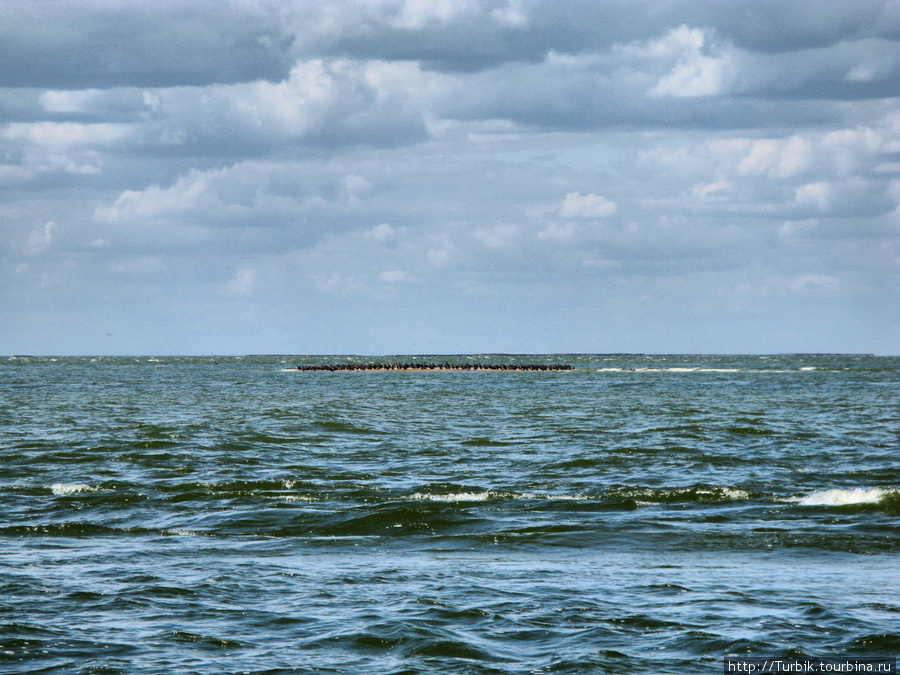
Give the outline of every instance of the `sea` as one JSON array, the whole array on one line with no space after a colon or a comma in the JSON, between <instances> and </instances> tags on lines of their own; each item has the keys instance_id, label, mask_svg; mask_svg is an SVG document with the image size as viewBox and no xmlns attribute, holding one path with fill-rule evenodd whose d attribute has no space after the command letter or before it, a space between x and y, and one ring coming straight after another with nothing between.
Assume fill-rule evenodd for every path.
<instances>
[{"instance_id":1,"label":"sea","mask_svg":"<svg viewBox=\"0 0 900 675\"><path fill-rule=\"evenodd\" d=\"M723 672L724 658L889 658L900 653L900 358L865 355L478 355L167 357L0 357L0 672L60 674L556 674L683 675ZM569 371L301 371L296 366L375 362L570 365Z\"/></svg>"}]
</instances>

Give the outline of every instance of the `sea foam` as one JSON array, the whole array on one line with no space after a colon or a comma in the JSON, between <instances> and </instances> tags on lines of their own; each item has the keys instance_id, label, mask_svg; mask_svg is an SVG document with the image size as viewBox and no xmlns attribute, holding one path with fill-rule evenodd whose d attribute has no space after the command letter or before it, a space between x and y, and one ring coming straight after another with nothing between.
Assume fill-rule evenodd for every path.
<instances>
[{"instance_id":1,"label":"sea foam","mask_svg":"<svg viewBox=\"0 0 900 675\"><path fill-rule=\"evenodd\" d=\"M99 489L83 483L72 484L56 483L49 486L54 495L61 496L75 494L85 492L93 492Z\"/></svg>"},{"instance_id":2,"label":"sea foam","mask_svg":"<svg viewBox=\"0 0 900 675\"><path fill-rule=\"evenodd\" d=\"M896 490L890 490L879 488L864 489L860 488L853 489L831 489L813 493L799 500L799 505L812 506L836 506L856 504L877 503L890 494L897 492Z\"/></svg>"},{"instance_id":3,"label":"sea foam","mask_svg":"<svg viewBox=\"0 0 900 675\"><path fill-rule=\"evenodd\" d=\"M410 499L418 501L449 502L463 502L468 501L473 502L495 500L538 500L561 501L584 501L596 498L584 495L562 495L527 493L506 492L489 490L488 491L474 492L445 493L437 494L417 492L410 495Z\"/></svg>"}]
</instances>

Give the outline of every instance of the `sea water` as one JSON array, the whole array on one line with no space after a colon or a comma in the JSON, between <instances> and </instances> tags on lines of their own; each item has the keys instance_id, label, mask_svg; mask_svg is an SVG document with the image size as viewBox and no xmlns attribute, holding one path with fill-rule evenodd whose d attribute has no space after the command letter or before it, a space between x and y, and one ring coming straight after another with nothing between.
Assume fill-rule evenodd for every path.
<instances>
[{"instance_id":1,"label":"sea water","mask_svg":"<svg viewBox=\"0 0 900 675\"><path fill-rule=\"evenodd\" d=\"M497 673L718 673L726 656L897 656L900 648L900 358L861 356L432 355L415 358L470 363L568 363L573 371L301 372L296 366L371 360L360 357L4 357L0 362L0 673Z\"/></svg>"}]
</instances>

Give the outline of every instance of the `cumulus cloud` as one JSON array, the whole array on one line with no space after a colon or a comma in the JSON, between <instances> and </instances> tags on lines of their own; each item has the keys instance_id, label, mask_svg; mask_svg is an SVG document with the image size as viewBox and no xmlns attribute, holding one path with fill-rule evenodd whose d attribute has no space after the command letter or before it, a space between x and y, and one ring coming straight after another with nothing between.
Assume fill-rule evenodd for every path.
<instances>
[{"instance_id":1,"label":"cumulus cloud","mask_svg":"<svg viewBox=\"0 0 900 675\"><path fill-rule=\"evenodd\" d=\"M142 190L125 190L110 203L96 207L93 215L97 222L136 226L162 221L208 227L242 227L283 228L293 225L308 225L311 218L319 220L314 231L321 233L349 209L360 208L373 185L363 176L346 174L343 166L315 161L306 162L244 161L225 167L206 170L191 169L168 186L151 185ZM384 228L373 231L373 236L386 237L389 233ZM353 224L347 223L340 229L351 229Z\"/></svg>"},{"instance_id":2,"label":"cumulus cloud","mask_svg":"<svg viewBox=\"0 0 900 675\"><path fill-rule=\"evenodd\" d=\"M683 25L671 31L661 40L652 43L636 52L648 57L667 58L674 56L677 60L671 71L661 78L649 93L654 96L691 97L709 96L721 93L726 88L730 60L728 54L712 55L706 52L709 40L704 30Z\"/></svg>"},{"instance_id":3,"label":"cumulus cloud","mask_svg":"<svg viewBox=\"0 0 900 675\"><path fill-rule=\"evenodd\" d=\"M288 78L276 82L264 81L206 87L157 89L152 92L153 116L146 126L147 142L164 138L174 140L183 153L219 155L223 153L246 154L264 154L288 144L321 147L360 144L376 146L414 143L426 138L426 126L422 110L415 106L403 80L416 78L416 65L314 59L294 64Z\"/></svg>"},{"instance_id":4,"label":"cumulus cloud","mask_svg":"<svg viewBox=\"0 0 900 675\"><path fill-rule=\"evenodd\" d=\"M406 272L402 270L387 270L381 272L378 276L379 281L389 284L397 284L410 282L411 278L410 275Z\"/></svg>"},{"instance_id":5,"label":"cumulus cloud","mask_svg":"<svg viewBox=\"0 0 900 675\"><path fill-rule=\"evenodd\" d=\"M158 216L178 214L195 208L206 190L207 178L203 172L192 171L189 175L178 180L172 187L164 189L155 184L142 191L126 190L112 205L98 208L95 213L95 217L102 221L114 222L129 219L153 218Z\"/></svg>"},{"instance_id":6,"label":"cumulus cloud","mask_svg":"<svg viewBox=\"0 0 900 675\"><path fill-rule=\"evenodd\" d=\"M475 237L481 243L489 248L496 249L502 249L511 246L519 237L521 232L521 228L515 225L507 224L498 224L493 226L476 230Z\"/></svg>"},{"instance_id":7,"label":"cumulus cloud","mask_svg":"<svg viewBox=\"0 0 900 675\"><path fill-rule=\"evenodd\" d=\"M377 241L384 241L396 235L396 230L387 223L382 223L366 231L365 235Z\"/></svg>"},{"instance_id":8,"label":"cumulus cloud","mask_svg":"<svg viewBox=\"0 0 900 675\"><path fill-rule=\"evenodd\" d=\"M817 219L807 219L796 221L787 221L779 227L778 231L780 236L787 239L794 239L808 234L814 231L822 222Z\"/></svg>"},{"instance_id":9,"label":"cumulus cloud","mask_svg":"<svg viewBox=\"0 0 900 675\"><path fill-rule=\"evenodd\" d=\"M48 220L44 225L34 229L29 236L25 248L25 252L29 255L35 255L43 252L50 247L53 237L54 222Z\"/></svg>"},{"instance_id":10,"label":"cumulus cloud","mask_svg":"<svg viewBox=\"0 0 900 675\"><path fill-rule=\"evenodd\" d=\"M831 190L829 184L822 182L805 184L795 189L795 202L802 206L811 205L821 210L827 209L830 204L830 196Z\"/></svg>"},{"instance_id":11,"label":"cumulus cloud","mask_svg":"<svg viewBox=\"0 0 900 675\"><path fill-rule=\"evenodd\" d=\"M426 253L426 257L429 263L438 268L446 266L449 262L453 254L452 248L448 247L442 248L429 248Z\"/></svg>"},{"instance_id":12,"label":"cumulus cloud","mask_svg":"<svg viewBox=\"0 0 900 675\"><path fill-rule=\"evenodd\" d=\"M729 181L719 181L711 183L700 183L696 184L690 188L690 192L697 201L703 203L720 202L728 198L728 193L734 187Z\"/></svg>"},{"instance_id":13,"label":"cumulus cloud","mask_svg":"<svg viewBox=\"0 0 900 675\"><path fill-rule=\"evenodd\" d=\"M617 206L614 202L593 193L582 195L578 191L567 194L560 208L560 215L565 218L607 218L615 214L617 210Z\"/></svg>"},{"instance_id":14,"label":"cumulus cloud","mask_svg":"<svg viewBox=\"0 0 900 675\"><path fill-rule=\"evenodd\" d=\"M22 140L39 146L64 147L96 145L107 145L118 141L127 136L130 130L128 126L112 124L91 124L44 122L36 123L11 123L2 132L3 138L9 140Z\"/></svg>"},{"instance_id":15,"label":"cumulus cloud","mask_svg":"<svg viewBox=\"0 0 900 675\"><path fill-rule=\"evenodd\" d=\"M807 166L810 143L797 135L785 140L773 139L765 139L752 142L745 157L738 163L737 168L740 173L751 174L760 174L764 173L772 177L786 177L791 176L799 172Z\"/></svg>"},{"instance_id":16,"label":"cumulus cloud","mask_svg":"<svg viewBox=\"0 0 900 675\"><path fill-rule=\"evenodd\" d=\"M715 0L670 0L655 4L651 13L643 5L603 1L587 3L576 0L556 0L552 2L524 2L516 0L442 2L349 0L337 6L307 0L293 3L282 13L295 37L294 49L300 53L321 52L367 58L414 59L432 63L437 67L452 70L490 68L503 61L539 61L551 52L577 54L601 52L613 45L652 41L679 27L714 27L719 38L747 51L774 54L828 47L845 41L847 37L893 39L897 37L897 18L888 1L865 0L851 7L841 0L808 1L802 0L737 7L727 11Z\"/></svg>"}]
</instances>

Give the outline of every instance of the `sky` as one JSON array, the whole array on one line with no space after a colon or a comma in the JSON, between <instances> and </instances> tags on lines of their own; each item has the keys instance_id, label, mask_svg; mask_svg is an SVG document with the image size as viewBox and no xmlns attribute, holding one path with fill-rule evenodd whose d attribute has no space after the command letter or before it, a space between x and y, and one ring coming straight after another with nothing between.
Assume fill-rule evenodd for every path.
<instances>
[{"instance_id":1,"label":"sky","mask_svg":"<svg viewBox=\"0 0 900 675\"><path fill-rule=\"evenodd\" d=\"M846 352L900 355L900 0L344 0L0 0L0 354L392 354L614 352L671 353Z\"/></svg>"}]
</instances>

